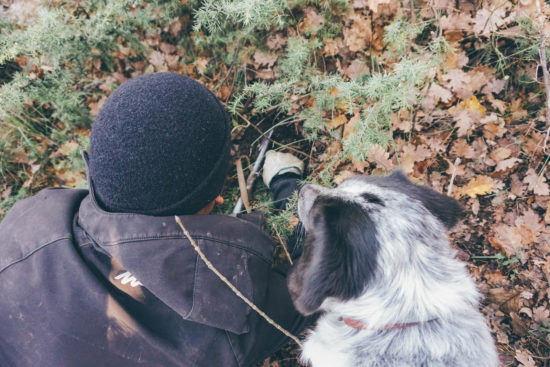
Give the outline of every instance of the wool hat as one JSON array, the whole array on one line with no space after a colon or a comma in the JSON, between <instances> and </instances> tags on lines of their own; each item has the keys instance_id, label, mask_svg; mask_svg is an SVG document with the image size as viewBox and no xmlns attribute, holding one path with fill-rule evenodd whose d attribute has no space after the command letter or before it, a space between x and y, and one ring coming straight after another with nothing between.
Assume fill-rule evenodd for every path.
<instances>
[{"instance_id":1,"label":"wool hat","mask_svg":"<svg viewBox=\"0 0 550 367\"><path fill-rule=\"evenodd\" d=\"M134 213L159 216L165 215L194 214L211 202L221 191L228 170L230 155L230 121L221 103L206 87L194 80L176 73L152 73L132 79L119 86L104 102L93 124L90 139L90 151L88 164L90 188L100 205L107 211Z\"/></svg>"}]
</instances>

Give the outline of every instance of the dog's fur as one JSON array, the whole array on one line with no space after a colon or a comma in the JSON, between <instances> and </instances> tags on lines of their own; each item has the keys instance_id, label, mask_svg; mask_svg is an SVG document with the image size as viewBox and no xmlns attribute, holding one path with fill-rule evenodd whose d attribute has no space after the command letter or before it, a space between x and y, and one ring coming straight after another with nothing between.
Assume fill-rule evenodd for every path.
<instances>
[{"instance_id":1,"label":"dog's fur","mask_svg":"<svg viewBox=\"0 0 550 367\"><path fill-rule=\"evenodd\" d=\"M359 176L348 179L335 189L328 189L314 185L305 185L300 192L298 213L306 231L304 252L289 277L289 288L297 310L306 315L323 311L316 325L304 342L301 359L314 367L403 366L461 366L492 367L498 365L498 358L491 335L478 308L479 294L463 263L455 258L455 252L448 243L446 231L457 222L462 210L457 202L430 189L412 184L402 172L398 171L387 177ZM342 318L348 318L360 321L366 328L358 329L347 325ZM387 326L416 322L421 324L387 330L382 329Z\"/></svg>"}]
</instances>

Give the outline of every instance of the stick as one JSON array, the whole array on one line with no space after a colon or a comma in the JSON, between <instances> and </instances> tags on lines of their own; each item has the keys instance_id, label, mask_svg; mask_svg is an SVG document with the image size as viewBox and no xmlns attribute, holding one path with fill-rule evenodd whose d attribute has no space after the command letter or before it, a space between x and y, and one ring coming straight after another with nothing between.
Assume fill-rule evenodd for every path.
<instances>
[{"instance_id":1,"label":"stick","mask_svg":"<svg viewBox=\"0 0 550 367\"><path fill-rule=\"evenodd\" d=\"M241 195L240 199L244 205L247 212L248 213L252 212L251 211L250 205L249 203L247 185L244 176L244 174L242 166L241 158L239 158L236 163L238 180L239 187Z\"/></svg>"},{"instance_id":2,"label":"stick","mask_svg":"<svg viewBox=\"0 0 550 367\"><path fill-rule=\"evenodd\" d=\"M198 254L209 269L217 275L219 279L223 281L231 290L249 306L261 316L270 324L280 331L285 335L293 340L301 347L303 347L299 339L295 336L282 327L277 323L273 320L261 310L251 301L246 297L224 276L217 270L213 264L209 261L186 229L178 216L174 216L176 221L190 242L194 249Z\"/></svg>"},{"instance_id":3,"label":"stick","mask_svg":"<svg viewBox=\"0 0 550 367\"><path fill-rule=\"evenodd\" d=\"M258 156L248 178L246 184L246 190L250 197L251 190L254 182L256 178L269 144L270 138L274 130L270 130L263 139L260 145L259 152ZM237 202L233 211L233 214L237 214L242 211L243 201L240 197Z\"/></svg>"},{"instance_id":4,"label":"stick","mask_svg":"<svg viewBox=\"0 0 550 367\"><path fill-rule=\"evenodd\" d=\"M283 248L286 255L288 259L290 264L293 265L293 262L287 247L280 235L275 226L273 226L273 228L275 232L277 238Z\"/></svg>"},{"instance_id":5,"label":"stick","mask_svg":"<svg viewBox=\"0 0 550 367\"><path fill-rule=\"evenodd\" d=\"M453 186L455 177L456 176L457 166L461 162L460 158L456 158L455 162L454 162L452 175L448 189L447 194L447 196L451 196Z\"/></svg>"},{"instance_id":6,"label":"stick","mask_svg":"<svg viewBox=\"0 0 550 367\"><path fill-rule=\"evenodd\" d=\"M541 45L540 48L540 58L543 75L543 80L545 87L546 97L546 122L548 126L543 146L543 152L546 154L550 154L547 151L547 145L550 134L550 78L548 69L547 65L546 44L546 38L544 32L544 21L541 21L540 40ZM544 17L541 12L541 17Z\"/></svg>"}]
</instances>

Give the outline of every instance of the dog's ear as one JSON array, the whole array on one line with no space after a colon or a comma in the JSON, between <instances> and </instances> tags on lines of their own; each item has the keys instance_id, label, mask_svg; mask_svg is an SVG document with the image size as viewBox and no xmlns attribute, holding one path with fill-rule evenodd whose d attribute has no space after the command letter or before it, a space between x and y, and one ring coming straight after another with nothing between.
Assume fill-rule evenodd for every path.
<instances>
[{"instance_id":1,"label":"dog's ear","mask_svg":"<svg viewBox=\"0 0 550 367\"><path fill-rule=\"evenodd\" d=\"M448 196L439 193L427 187L415 185L415 197L421 201L425 207L445 225L448 230L453 227L463 215L463 210L459 203L454 199Z\"/></svg>"},{"instance_id":2,"label":"dog's ear","mask_svg":"<svg viewBox=\"0 0 550 367\"><path fill-rule=\"evenodd\" d=\"M359 204L332 197L319 197L312 208L309 217L312 222L308 227L310 229L306 237L304 258L299 261L290 277L289 285L297 309L304 314L310 314L318 310L324 300L328 297L335 297L341 300L346 300L357 297L361 294L373 275L376 264L376 257L379 247L376 237L376 230L373 223L368 214Z\"/></svg>"},{"instance_id":3,"label":"dog's ear","mask_svg":"<svg viewBox=\"0 0 550 367\"><path fill-rule=\"evenodd\" d=\"M445 225L448 230L456 224L463 214L463 210L456 200L448 196L443 195L427 187L416 185L410 182L406 175L400 170L396 170L388 177L392 181L392 186L401 191L422 202L425 207Z\"/></svg>"}]
</instances>

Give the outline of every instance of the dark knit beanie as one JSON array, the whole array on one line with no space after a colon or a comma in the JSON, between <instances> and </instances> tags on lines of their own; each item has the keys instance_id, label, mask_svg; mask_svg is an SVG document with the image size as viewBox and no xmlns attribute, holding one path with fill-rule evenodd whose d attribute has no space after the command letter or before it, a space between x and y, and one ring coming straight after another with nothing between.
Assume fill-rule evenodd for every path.
<instances>
[{"instance_id":1,"label":"dark knit beanie","mask_svg":"<svg viewBox=\"0 0 550 367\"><path fill-rule=\"evenodd\" d=\"M99 111L92 128L90 139L89 170L90 184L100 205L107 211L135 213L159 216L196 213L212 201L221 191L229 167L230 123L224 108L218 100L205 86L187 77L173 73L155 73L138 77L124 83L109 96Z\"/></svg>"}]
</instances>

